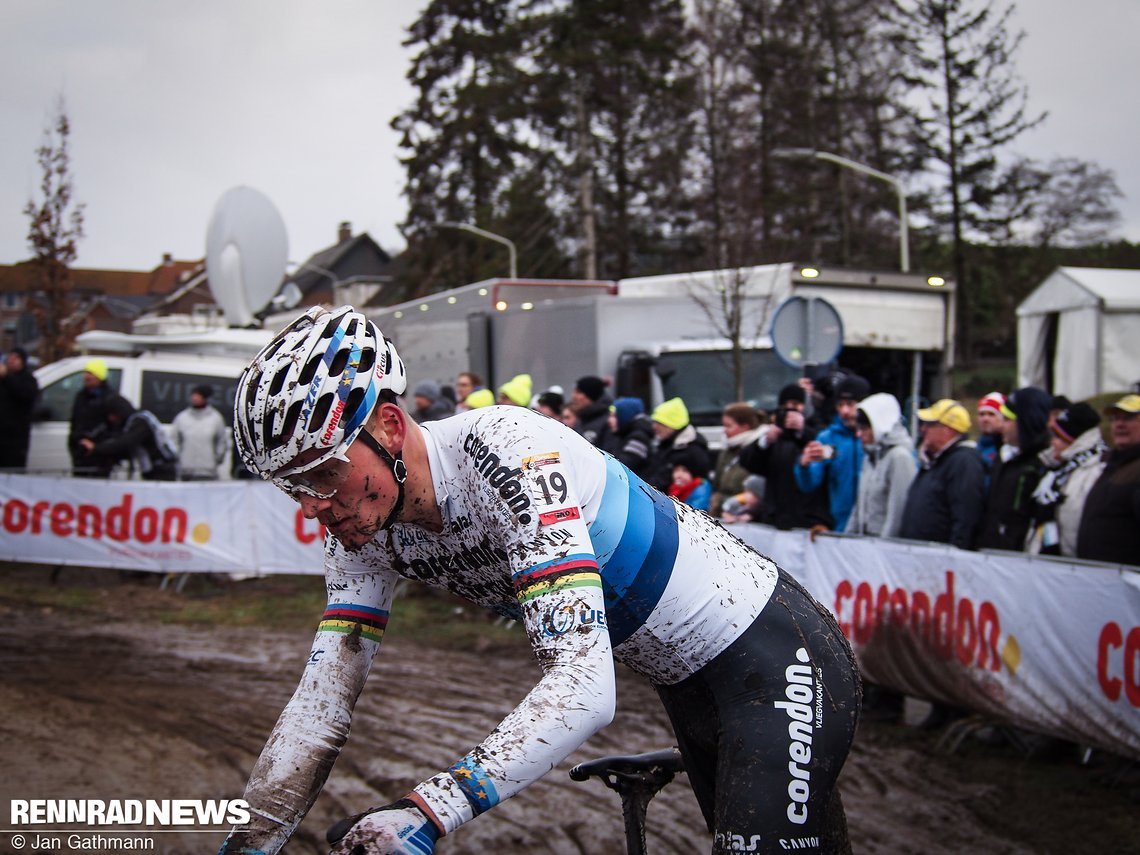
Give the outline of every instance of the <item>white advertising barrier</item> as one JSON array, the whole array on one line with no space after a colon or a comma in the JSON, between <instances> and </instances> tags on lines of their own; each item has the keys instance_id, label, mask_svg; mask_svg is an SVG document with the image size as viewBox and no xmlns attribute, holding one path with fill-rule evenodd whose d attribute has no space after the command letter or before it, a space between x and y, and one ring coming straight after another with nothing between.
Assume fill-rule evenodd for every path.
<instances>
[{"instance_id":1,"label":"white advertising barrier","mask_svg":"<svg viewBox=\"0 0 1140 855\"><path fill-rule=\"evenodd\" d=\"M971 553L945 546L828 535L811 542L804 531L782 532L762 525L733 525L730 530L792 573L839 618L868 680L920 697L942 701L991 714L1021 726L1140 758L1140 573L1112 566L1062 562L1009 553ZM322 573L324 531L279 490L261 481L165 483L0 475L0 560L169 572Z\"/></svg>"},{"instance_id":2,"label":"white advertising barrier","mask_svg":"<svg viewBox=\"0 0 1140 855\"><path fill-rule=\"evenodd\" d=\"M0 475L0 560L166 572L322 573L324 532L316 522L304 519L297 504L271 485L258 481L196 482L176 483Z\"/></svg>"},{"instance_id":3,"label":"white advertising barrier","mask_svg":"<svg viewBox=\"0 0 1140 855\"><path fill-rule=\"evenodd\" d=\"M974 553L940 545L829 535L810 541L806 531L781 532L761 525L731 526L734 533L792 573L836 615L868 680L923 698L943 701L994 716L1020 726L1133 757L1140 756L1140 573L1114 566L1066 562L1010 553Z\"/></svg>"}]
</instances>

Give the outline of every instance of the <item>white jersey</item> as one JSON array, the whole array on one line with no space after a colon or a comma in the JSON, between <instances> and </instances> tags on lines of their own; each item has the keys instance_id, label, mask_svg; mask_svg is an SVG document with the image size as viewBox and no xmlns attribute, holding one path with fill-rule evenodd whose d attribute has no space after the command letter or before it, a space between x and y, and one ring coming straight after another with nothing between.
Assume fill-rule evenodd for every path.
<instances>
[{"instance_id":1,"label":"white jersey","mask_svg":"<svg viewBox=\"0 0 1140 855\"><path fill-rule=\"evenodd\" d=\"M615 703L613 660L620 661L658 684L672 684L700 670L749 627L768 603L777 580L777 569L708 516L660 494L562 423L519 407L489 407L421 425L444 529L438 533L402 523L390 526L357 552L349 552L330 536L326 546L326 578L329 600L302 683L274 732L246 792L257 813L293 828L308 804L298 808L279 794L302 785L301 776L331 759L313 760L313 752L334 755L347 732L351 708L385 628L395 586L400 577L416 579L521 619L545 675L523 701L474 751L414 790L449 831L538 779L612 719Z\"/></svg>"}]
</instances>

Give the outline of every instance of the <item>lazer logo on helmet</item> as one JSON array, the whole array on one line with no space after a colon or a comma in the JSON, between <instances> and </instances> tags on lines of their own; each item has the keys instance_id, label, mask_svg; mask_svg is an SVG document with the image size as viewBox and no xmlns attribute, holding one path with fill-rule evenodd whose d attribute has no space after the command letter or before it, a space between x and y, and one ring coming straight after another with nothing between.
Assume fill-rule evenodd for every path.
<instances>
[{"instance_id":1,"label":"lazer logo on helmet","mask_svg":"<svg viewBox=\"0 0 1140 855\"><path fill-rule=\"evenodd\" d=\"M465 438L463 449L473 460L476 469L499 494L517 516L520 523L528 525L531 520L530 510L532 505L530 497L525 490L521 478L521 469L516 467L512 469L502 465L499 455L491 451L479 437L472 433Z\"/></svg>"}]
</instances>

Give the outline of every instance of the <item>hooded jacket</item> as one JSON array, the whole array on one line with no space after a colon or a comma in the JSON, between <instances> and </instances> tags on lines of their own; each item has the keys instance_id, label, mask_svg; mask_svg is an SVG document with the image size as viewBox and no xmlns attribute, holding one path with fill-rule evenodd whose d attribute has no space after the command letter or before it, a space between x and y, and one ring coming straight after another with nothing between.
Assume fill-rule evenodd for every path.
<instances>
[{"instance_id":1,"label":"hooded jacket","mask_svg":"<svg viewBox=\"0 0 1140 855\"><path fill-rule=\"evenodd\" d=\"M981 527L977 541L977 547L1015 551L1024 551L1035 508L1033 494L1045 470L1039 454L1049 445L1048 419L1052 396L1043 390L1033 387L1026 387L1013 392L1006 403L1017 413L1018 449L1016 454L1008 460L998 458L995 462Z\"/></svg>"},{"instance_id":2,"label":"hooded jacket","mask_svg":"<svg viewBox=\"0 0 1140 855\"><path fill-rule=\"evenodd\" d=\"M17 371L10 371L0 379L0 443L4 444L0 456L4 466L16 466L22 468L26 465L26 461L34 408L39 390L38 383L33 373L25 367Z\"/></svg>"},{"instance_id":3,"label":"hooded jacket","mask_svg":"<svg viewBox=\"0 0 1140 855\"><path fill-rule=\"evenodd\" d=\"M908 491L917 474L918 466L914 446L901 419L901 411L897 399L887 393L879 393L864 399L858 406L867 416L875 437L874 445L865 447L856 502L845 531L860 534L891 537L899 536Z\"/></svg>"},{"instance_id":4,"label":"hooded jacket","mask_svg":"<svg viewBox=\"0 0 1140 855\"><path fill-rule=\"evenodd\" d=\"M181 476L185 479L217 479L218 468L223 461L231 439L230 433L220 412L209 404L199 408L191 406L184 409L176 415L172 423L173 440L179 455L181 466Z\"/></svg>"},{"instance_id":5,"label":"hooded jacket","mask_svg":"<svg viewBox=\"0 0 1140 855\"><path fill-rule=\"evenodd\" d=\"M652 422L640 408L640 400L633 405L632 400L624 398L615 403L618 424L616 431L605 431L603 449L611 454L634 473L642 477L651 465L654 442L654 434Z\"/></svg>"},{"instance_id":6,"label":"hooded jacket","mask_svg":"<svg viewBox=\"0 0 1140 855\"><path fill-rule=\"evenodd\" d=\"M76 393L71 413L68 446L72 461L73 475L91 477L108 477L116 462L113 458L86 452L79 441L85 439L99 440L108 432L106 423L107 401L117 393L103 380L92 388L83 387Z\"/></svg>"}]
</instances>

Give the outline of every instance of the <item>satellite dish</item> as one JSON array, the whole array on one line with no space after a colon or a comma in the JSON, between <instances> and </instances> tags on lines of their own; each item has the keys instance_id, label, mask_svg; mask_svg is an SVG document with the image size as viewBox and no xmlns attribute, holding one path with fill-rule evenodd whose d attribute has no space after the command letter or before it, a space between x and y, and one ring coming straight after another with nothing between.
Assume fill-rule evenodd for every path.
<instances>
[{"instance_id":1,"label":"satellite dish","mask_svg":"<svg viewBox=\"0 0 1140 855\"><path fill-rule=\"evenodd\" d=\"M288 242L284 222L274 205L265 195L249 187L239 186L226 191L215 206L207 230L206 265L210 289L230 325L244 327L254 323L254 313L264 307L276 293L284 276L288 253Z\"/></svg>"},{"instance_id":2,"label":"satellite dish","mask_svg":"<svg viewBox=\"0 0 1140 855\"><path fill-rule=\"evenodd\" d=\"M781 303L773 317L770 334L776 354L787 365L798 368L813 364L827 364L837 358L843 347L843 323L836 308L823 298L813 297L793 296Z\"/></svg>"}]
</instances>

